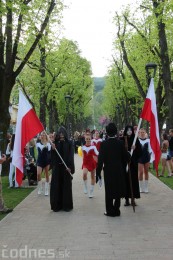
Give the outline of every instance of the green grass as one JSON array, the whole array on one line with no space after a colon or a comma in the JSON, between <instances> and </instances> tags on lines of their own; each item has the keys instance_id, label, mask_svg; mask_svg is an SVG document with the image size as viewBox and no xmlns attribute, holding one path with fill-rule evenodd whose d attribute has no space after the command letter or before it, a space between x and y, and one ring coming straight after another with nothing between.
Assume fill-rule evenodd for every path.
<instances>
[{"instance_id":1,"label":"green grass","mask_svg":"<svg viewBox=\"0 0 173 260\"><path fill-rule=\"evenodd\" d=\"M30 187L26 188L15 188L9 189L8 186L9 186L8 177L6 176L2 176L2 189L3 197L5 204L5 206L9 208L13 208L13 209L24 199L35 189ZM6 216L8 214L4 214L0 213L0 220Z\"/></svg>"},{"instance_id":2,"label":"green grass","mask_svg":"<svg viewBox=\"0 0 173 260\"><path fill-rule=\"evenodd\" d=\"M166 168L164 175L164 177L159 177L159 180L165 184L170 188L173 190L173 176L169 178L167 178L168 174L168 173ZM156 175L156 171L152 169L154 168L151 166L150 171L155 177ZM157 172L161 173L161 168L162 170L161 164L160 162L158 169L160 170Z\"/></svg>"}]
</instances>

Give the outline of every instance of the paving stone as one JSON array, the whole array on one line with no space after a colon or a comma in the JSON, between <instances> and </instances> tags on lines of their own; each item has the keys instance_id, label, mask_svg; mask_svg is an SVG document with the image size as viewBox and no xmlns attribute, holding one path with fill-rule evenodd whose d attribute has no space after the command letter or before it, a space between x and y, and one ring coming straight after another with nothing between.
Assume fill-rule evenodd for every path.
<instances>
[{"instance_id":1,"label":"paving stone","mask_svg":"<svg viewBox=\"0 0 173 260\"><path fill-rule=\"evenodd\" d=\"M137 200L137 206L134 213L132 207L124 207L124 200L122 200L121 211L121 216L114 218L107 217L103 214L105 210L104 187L100 188L96 184L93 199L89 199L83 192L82 169L81 171L82 159L77 155L75 155L76 172L73 181L73 190L74 210L70 212L52 212L50 208L49 197L41 196L37 196L37 190L35 190L9 214L0 222L0 259L9 259L3 257L3 250L6 249L9 257L11 250L18 250L19 257L12 259L55 259L88 260L145 260L173 260L173 205L172 201L173 197L173 191L161 182L157 178L150 174L148 194L141 194L141 199ZM26 258L19 256L23 249L28 254ZM32 249L37 255L29 257ZM41 252L46 254L41 258Z\"/></svg>"}]
</instances>

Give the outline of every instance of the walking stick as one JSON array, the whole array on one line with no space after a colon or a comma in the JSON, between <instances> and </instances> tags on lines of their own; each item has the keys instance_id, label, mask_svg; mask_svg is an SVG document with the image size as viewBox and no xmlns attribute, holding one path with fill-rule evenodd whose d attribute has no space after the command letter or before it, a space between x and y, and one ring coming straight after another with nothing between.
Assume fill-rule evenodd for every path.
<instances>
[{"instance_id":1,"label":"walking stick","mask_svg":"<svg viewBox=\"0 0 173 260\"><path fill-rule=\"evenodd\" d=\"M73 176L70 171L62 157L56 148L57 147L52 148L54 149L60 158L65 167L67 171L70 175L73 180ZM50 143L50 144L54 146L54 145L47 134L46 131L45 132Z\"/></svg>"},{"instance_id":2,"label":"walking stick","mask_svg":"<svg viewBox=\"0 0 173 260\"><path fill-rule=\"evenodd\" d=\"M135 211L135 204L133 191L132 182L131 175L130 166L130 162L129 162L126 169L128 173L129 179L130 188L131 196L131 202L133 209L134 213ZM124 136L125 140L125 146L128 152L128 147L127 136Z\"/></svg>"}]
</instances>

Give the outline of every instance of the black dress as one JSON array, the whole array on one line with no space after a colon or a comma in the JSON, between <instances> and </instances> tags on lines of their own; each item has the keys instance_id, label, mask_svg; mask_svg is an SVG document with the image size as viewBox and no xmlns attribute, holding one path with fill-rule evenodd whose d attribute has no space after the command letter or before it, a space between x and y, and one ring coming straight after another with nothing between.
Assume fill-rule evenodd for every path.
<instances>
[{"instance_id":1,"label":"black dress","mask_svg":"<svg viewBox=\"0 0 173 260\"><path fill-rule=\"evenodd\" d=\"M108 215L112 216L117 214L119 210L120 206L120 199L125 197L126 193L126 186L124 166L129 161L130 157L123 144L123 142L115 138L108 138L108 139L102 142L100 148L98 159L98 163L97 167L96 172L97 177L100 176L102 168L104 172L105 192L106 212L107 210Z\"/></svg>"},{"instance_id":2,"label":"black dress","mask_svg":"<svg viewBox=\"0 0 173 260\"><path fill-rule=\"evenodd\" d=\"M38 153L37 162L36 161L37 166L42 167L40 168L44 168L49 165L50 165L51 161L51 147L50 143L48 143L45 145L40 142L39 141L36 145Z\"/></svg>"},{"instance_id":3,"label":"black dress","mask_svg":"<svg viewBox=\"0 0 173 260\"><path fill-rule=\"evenodd\" d=\"M52 149L51 158L52 176L50 190L50 199L51 209L56 212L61 210L68 211L72 210L73 208L72 186L72 180L71 176L66 169L56 151ZM71 169L71 173L73 174L75 170L74 167L74 150L73 143L70 141L65 139L64 141L55 141L55 144L56 148L65 162L67 166L67 167Z\"/></svg>"},{"instance_id":4,"label":"black dress","mask_svg":"<svg viewBox=\"0 0 173 260\"><path fill-rule=\"evenodd\" d=\"M130 163L130 171L132 184L133 194L134 199L135 197L136 199L140 198L139 182L138 179L138 159L141 157L142 153L142 148L140 143L138 139L136 141L135 148L132 155ZM132 197L131 195L130 184L129 177L129 173L127 173L126 176L126 185L127 189L126 190L126 194L125 198L130 198ZM128 149L129 153L131 151L131 147L134 139L134 136L128 137L128 135L126 140L127 140ZM125 140L123 137L123 141L125 142ZM125 166L126 168L126 165Z\"/></svg>"}]
</instances>

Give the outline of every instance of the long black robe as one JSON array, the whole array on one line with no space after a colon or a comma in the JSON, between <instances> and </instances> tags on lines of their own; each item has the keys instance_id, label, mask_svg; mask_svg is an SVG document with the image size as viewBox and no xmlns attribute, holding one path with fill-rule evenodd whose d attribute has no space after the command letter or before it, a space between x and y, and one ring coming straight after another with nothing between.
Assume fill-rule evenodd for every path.
<instances>
[{"instance_id":1,"label":"long black robe","mask_svg":"<svg viewBox=\"0 0 173 260\"><path fill-rule=\"evenodd\" d=\"M132 185L133 193L133 197L137 199L140 198L140 194L138 176L138 160L142 154L142 148L140 143L138 139L139 138L137 138L134 151L133 152L130 163L130 170ZM127 186L126 193L126 198L130 198L132 197L131 194L130 184L129 177L129 171L126 175L126 188ZM127 135L127 142L128 150L130 153L132 145L134 138L134 136L128 137ZM125 145L126 147L124 136L123 139ZM126 148L127 150L127 147ZM126 165L125 166L126 168Z\"/></svg>"},{"instance_id":2,"label":"long black robe","mask_svg":"<svg viewBox=\"0 0 173 260\"><path fill-rule=\"evenodd\" d=\"M108 139L102 142L100 147L98 159L98 163L96 171L96 176L100 176L102 168L103 168L104 173L105 191L106 198L114 199L119 198L124 198L126 194L126 186L124 166L129 161L130 157L129 153L126 150L124 146L122 141L118 140L115 138L108 138Z\"/></svg>"},{"instance_id":3,"label":"long black robe","mask_svg":"<svg viewBox=\"0 0 173 260\"><path fill-rule=\"evenodd\" d=\"M72 185L72 179L70 175L67 171L60 158L55 150L52 150L51 158L52 176L50 190L50 199L51 209L54 211L64 210L67 211L73 209ZM55 144L56 148L65 162L69 169L70 167L72 175L75 171L74 160L74 150L73 143L66 139L63 141L55 141Z\"/></svg>"}]
</instances>

